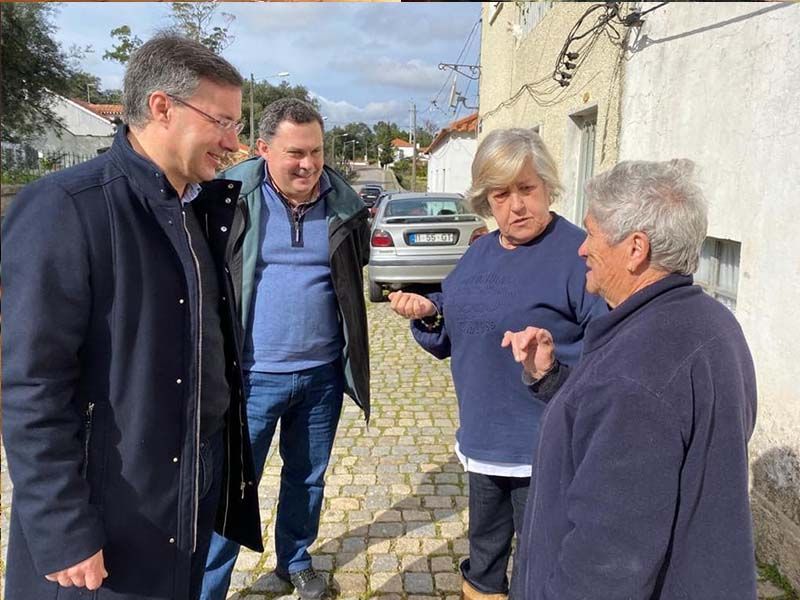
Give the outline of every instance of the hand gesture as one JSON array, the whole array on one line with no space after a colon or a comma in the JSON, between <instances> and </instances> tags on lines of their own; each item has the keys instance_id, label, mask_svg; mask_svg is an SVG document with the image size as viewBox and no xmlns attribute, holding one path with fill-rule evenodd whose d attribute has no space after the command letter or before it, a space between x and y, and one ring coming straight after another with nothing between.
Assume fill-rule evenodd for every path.
<instances>
[{"instance_id":1,"label":"hand gesture","mask_svg":"<svg viewBox=\"0 0 800 600\"><path fill-rule=\"evenodd\" d=\"M505 348L510 346L516 362L520 362L527 373L535 380L541 379L555 365L554 344L552 336L548 330L529 326L525 330L517 332L506 331L500 346Z\"/></svg>"},{"instance_id":2,"label":"hand gesture","mask_svg":"<svg viewBox=\"0 0 800 600\"><path fill-rule=\"evenodd\" d=\"M389 294L388 298L391 300L391 308L399 315L408 319L419 319L437 315L437 309L433 303L422 295L406 292L396 291Z\"/></svg>"},{"instance_id":3,"label":"hand gesture","mask_svg":"<svg viewBox=\"0 0 800 600\"><path fill-rule=\"evenodd\" d=\"M49 581L56 582L62 587L69 587L73 586L82 587L86 587L89 591L98 589L101 585L104 578L109 577L104 565L103 552L101 548L97 553L83 561L69 568L44 576Z\"/></svg>"}]
</instances>

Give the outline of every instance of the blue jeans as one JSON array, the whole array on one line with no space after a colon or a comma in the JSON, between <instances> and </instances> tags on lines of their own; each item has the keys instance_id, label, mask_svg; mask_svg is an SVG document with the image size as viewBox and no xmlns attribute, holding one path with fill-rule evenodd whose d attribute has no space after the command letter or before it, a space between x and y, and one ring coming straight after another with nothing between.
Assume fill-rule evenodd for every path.
<instances>
[{"instance_id":1,"label":"blue jeans","mask_svg":"<svg viewBox=\"0 0 800 600\"><path fill-rule=\"evenodd\" d=\"M198 515L198 526L196 550L191 556L190 577L190 599L199 598L209 546L214 527L214 523L222 487L225 453L224 430L220 429L206 440L201 441L199 453L200 461L200 481Z\"/></svg>"},{"instance_id":2,"label":"blue jeans","mask_svg":"<svg viewBox=\"0 0 800 600\"><path fill-rule=\"evenodd\" d=\"M512 540L516 532L518 540L521 533L523 519L530 483L530 478L495 476L469 472L469 557L461 563L460 568L463 577L478 591L487 594L507 594L509 584L506 573L511 551ZM518 563L515 559L512 577L512 586Z\"/></svg>"},{"instance_id":3,"label":"blue jeans","mask_svg":"<svg viewBox=\"0 0 800 600\"><path fill-rule=\"evenodd\" d=\"M271 373L251 372L245 373L245 387L249 432L257 476L260 480L277 423L281 420L279 448L283 463L275 530L275 541L278 569L285 573L295 573L311 566L311 558L307 550L317 538L324 488L324 476L328 465L343 402L344 380L341 363L339 359L329 364L293 373ZM224 600L240 546L215 533L211 542L201 596L201 600Z\"/></svg>"}]
</instances>

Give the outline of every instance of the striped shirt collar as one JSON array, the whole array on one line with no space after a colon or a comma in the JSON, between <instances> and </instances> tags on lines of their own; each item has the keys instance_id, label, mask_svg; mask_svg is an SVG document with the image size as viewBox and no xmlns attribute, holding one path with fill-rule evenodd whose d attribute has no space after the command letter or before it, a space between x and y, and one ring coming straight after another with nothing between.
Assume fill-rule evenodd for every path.
<instances>
[{"instance_id":1,"label":"striped shirt collar","mask_svg":"<svg viewBox=\"0 0 800 600\"><path fill-rule=\"evenodd\" d=\"M195 200L200 193L202 189L201 185L197 183L188 183L181 198L182 205L188 204Z\"/></svg>"}]
</instances>

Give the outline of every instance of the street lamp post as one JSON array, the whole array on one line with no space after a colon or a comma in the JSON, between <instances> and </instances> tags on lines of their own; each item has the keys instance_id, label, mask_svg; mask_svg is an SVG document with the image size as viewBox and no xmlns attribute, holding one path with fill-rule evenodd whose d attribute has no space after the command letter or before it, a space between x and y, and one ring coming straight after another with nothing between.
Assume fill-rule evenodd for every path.
<instances>
[{"instance_id":1,"label":"street lamp post","mask_svg":"<svg viewBox=\"0 0 800 600\"><path fill-rule=\"evenodd\" d=\"M254 87L255 79L252 73L250 75L250 89L249 124L250 126L249 151L252 156L255 150L254 119ZM273 75L259 78L261 80L265 80L277 77L290 77L290 72L280 72Z\"/></svg>"},{"instance_id":2,"label":"street lamp post","mask_svg":"<svg viewBox=\"0 0 800 600\"><path fill-rule=\"evenodd\" d=\"M343 143L343 161L346 157L346 148L347 144L353 144L352 149L352 156L351 163L355 161L355 145L357 141L358 140L352 139L354 140L349 140Z\"/></svg>"},{"instance_id":3,"label":"street lamp post","mask_svg":"<svg viewBox=\"0 0 800 600\"><path fill-rule=\"evenodd\" d=\"M336 160L335 147L336 138L340 137L344 138L349 136L350 134L345 132L341 134L333 134L332 137L333 138L331 151L332 157L332 165L335 169L336 164Z\"/></svg>"}]
</instances>

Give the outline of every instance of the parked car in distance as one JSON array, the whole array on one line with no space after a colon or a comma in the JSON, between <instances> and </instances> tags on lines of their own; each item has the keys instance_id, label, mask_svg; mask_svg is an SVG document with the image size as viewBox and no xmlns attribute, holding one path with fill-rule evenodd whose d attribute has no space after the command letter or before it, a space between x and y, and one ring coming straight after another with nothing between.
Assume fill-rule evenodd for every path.
<instances>
[{"instance_id":1,"label":"parked car in distance","mask_svg":"<svg viewBox=\"0 0 800 600\"><path fill-rule=\"evenodd\" d=\"M362 186L359 192L359 195L366 205L368 207L372 207L383 191L382 186L375 184L367 184Z\"/></svg>"},{"instance_id":2,"label":"parked car in distance","mask_svg":"<svg viewBox=\"0 0 800 600\"><path fill-rule=\"evenodd\" d=\"M477 215L471 212L463 196L456 194L410 192L406 193L393 193L382 198L378 205L371 229L370 254L368 269L368 293L370 301L379 302L384 300L384 289L398 289L410 284L439 284L447 276L470 245L478 238L488 232L485 222Z\"/></svg>"},{"instance_id":3,"label":"parked car in distance","mask_svg":"<svg viewBox=\"0 0 800 600\"><path fill-rule=\"evenodd\" d=\"M396 191L385 191L380 194L373 204L369 207L370 217L374 218L375 215L381 203L386 199L390 197L394 194L399 193Z\"/></svg>"}]
</instances>

